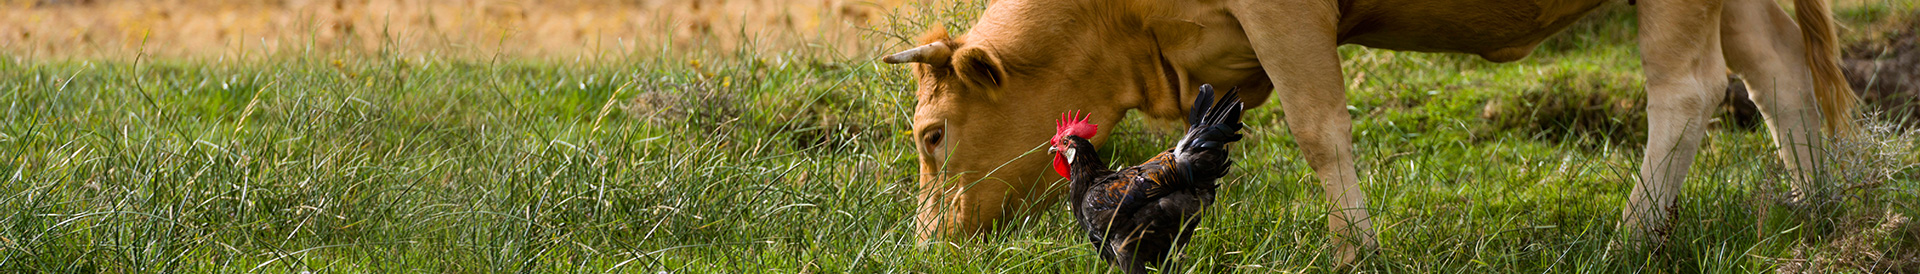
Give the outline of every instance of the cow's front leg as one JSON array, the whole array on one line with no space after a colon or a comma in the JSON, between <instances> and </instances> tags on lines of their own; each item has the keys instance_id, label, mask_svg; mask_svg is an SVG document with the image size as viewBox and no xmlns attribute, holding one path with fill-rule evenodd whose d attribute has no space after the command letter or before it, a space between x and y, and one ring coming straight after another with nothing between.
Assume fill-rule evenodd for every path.
<instances>
[{"instance_id":1,"label":"cow's front leg","mask_svg":"<svg viewBox=\"0 0 1920 274\"><path fill-rule=\"evenodd\" d=\"M1338 9L1331 1L1250 1L1237 1L1231 9L1247 31L1249 41L1263 68L1276 86L1287 124L1294 135L1302 153L1322 184L1325 197L1331 203L1332 209L1328 217L1328 227L1334 234L1329 243L1335 248L1338 263L1345 264L1351 263L1359 251L1371 249L1377 245L1366 205L1366 198L1358 182L1355 165L1351 151L1351 118L1345 107L1346 100L1337 48L1336 26Z\"/></svg>"},{"instance_id":2,"label":"cow's front leg","mask_svg":"<svg viewBox=\"0 0 1920 274\"><path fill-rule=\"evenodd\" d=\"M1672 226L1670 218L1678 210L1675 201L1705 132L1704 128L1710 115L1724 97L1726 65L1721 53L1719 29L1721 0L1644 0L1638 4L1640 45L1648 95L1649 137L1639 176L1639 181L1629 195L1621 227L1631 240L1663 243Z\"/></svg>"}]
</instances>

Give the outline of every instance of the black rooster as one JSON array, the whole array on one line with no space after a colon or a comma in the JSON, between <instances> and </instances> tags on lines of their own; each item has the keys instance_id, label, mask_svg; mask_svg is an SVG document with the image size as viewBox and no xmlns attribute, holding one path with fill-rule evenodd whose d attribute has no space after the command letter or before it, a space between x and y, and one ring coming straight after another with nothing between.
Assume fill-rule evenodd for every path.
<instances>
[{"instance_id":1,"label":"black rooster","mask_svg":"<svg viewBox=\"0 0 1920 274\"><path fill-rule=\"evenodd\" d=\"M1116 171L1110 169L1098 156L1088 139L1098 131L1096 126L1073 114L1062 118L1049 150L1054 156L1055 171L1071 180L1069 202L1075 217L1087 232L1087 236L1104 260L1131 273L1147 273L1147 265L1157 265L1175 248L1186 243L1196 226L1198 213L1213 202L1217 179L1224 175L1232 163L1228 158L1227 144L1242 139L1238 131L1244 126L1240 121L1244 106L1237 98L1237 90L1228 92L1216 103L1211 85L1202 85L1187 120L1190 126L1176 147L1153 157L1145 163Z\"/></svg>"}]
</instances>

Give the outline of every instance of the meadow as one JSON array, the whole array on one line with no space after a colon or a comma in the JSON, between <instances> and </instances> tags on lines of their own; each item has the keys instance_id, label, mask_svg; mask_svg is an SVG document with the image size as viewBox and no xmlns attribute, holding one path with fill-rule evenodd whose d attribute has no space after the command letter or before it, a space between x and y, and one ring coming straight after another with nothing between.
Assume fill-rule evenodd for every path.
<instances>
[{"instance_id":1,"label":"meadow","mask_svg":"<svg viewBox=\"0 0 1920 274\"><path fill-rule=\"evenodd\" d=\"M975 242L922 242L913 236L915 154L908 134L915 88L907 69L874 61L929 27L964 30L983 2L903 5L860 33L875 43L848 52L843 46L738 47L662 46L603 49L566 57L446 53L375 40L368 49L288 50L239 58L120 55L71 57L15 51L0 56L0 217L0 272L95 273L317 272L322 273L834 273L1099 273L1110 270L1075 231L1064 205L1010 222L1010 228ZM1632 106L1642 87L1630 6L1614 2L1561 34L1525 60L1498 65L1469 56L1343 47L1359 165L1382 247L1348 269L1329 262L1324 200L1274 107L1249 110L1250 132L1214 206L1172 273L1920 273L1920 172L1919 135L1899 121L1870 120L1862 138L1836 141L1818 191L1792 200L1765 128L1722 121L1713 128L1686 184L1669 244L1657 249L1608 249L1640 159L1644 122L1630 108L1582 107L1581 102ZM1862 1L1838 7L1850 44L1914 30L1920 9L1897 1ZM1136 161L1169 146L1178 135L1162 121L1124 121L1102 154L1119 162Z\"/></svg>"}]
</instances>

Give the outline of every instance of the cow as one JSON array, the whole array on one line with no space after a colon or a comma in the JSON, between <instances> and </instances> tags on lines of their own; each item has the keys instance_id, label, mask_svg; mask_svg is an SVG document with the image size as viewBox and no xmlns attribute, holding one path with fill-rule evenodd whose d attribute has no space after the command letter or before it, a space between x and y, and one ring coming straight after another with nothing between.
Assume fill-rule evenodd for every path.
<instances>
[{"instance_id":1,"label":"cow","mask_svg":"<svg viewBox=\"0 0 1920 274\"><path fill-rule=\"evenodd\" d=\"M1156 119L1179 119L1203 83L1239 88L1249 109L1278 98L1285 122L1332 208L1327 217L1335 259L1344 264L1377 245L1364 191L1359 187L1351 141L1351 120L1337 47L1346 43L1391 50L1474 54L1497 63L1525 58L1538 44L1607 0L994 0L966 34L955 38L937 30L922 38L918 46L883 58L886 63L909 64L918 85L911 132L919 157L916 232L922 241L960 241L979 237L1014 218L1045 209L1060 197L1060 177L1045 171L1046 154L1033 152L1051 135L1050 118L1071 110L1084 110L1095 124L1113 124L1131 110ZM1701 143L1708 119L1724 97L1728 69L1743 77L1797 186L1809 184L1824 138L1849 133L1856 99L1839 72L1832 18L1825 0L1795 0L1796 12L1790 15L1773 0L1637 0L1638 40L1646 83L1649 132L1644 157L1618 227L1634 243L1663 243L1683 180ZM1091 138L1096 145L1106 142L1109 130Z\"/></svg>"}]
</instances>

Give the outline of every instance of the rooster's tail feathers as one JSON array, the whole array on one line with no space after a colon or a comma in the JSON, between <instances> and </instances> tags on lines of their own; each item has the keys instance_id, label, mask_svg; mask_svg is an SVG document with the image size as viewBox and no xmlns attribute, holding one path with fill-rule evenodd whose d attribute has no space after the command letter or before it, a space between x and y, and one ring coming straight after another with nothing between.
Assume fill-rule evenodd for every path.
<instances>
[{"instance_id":1,"label":"rooster's tail feathers","mask_svg":"<svg viewBox=\"0 0 1920 274\"><path fill-rule=\"evenodd\" d=\"M1179 144L1178 150L1182 152L1189 152L1194 149L1223 149L1225 144L1239 140L1243 137L1237 132L1244 127L1240 120L1244 110L1244 104L1237 96L1237 89L1230 90L1218 100L1213 100L1213 88L1209 85L1202 85L1189 116L1189 128L1186 135Z\"/></svg>"},{"instance_id":2,"label":"rooster's tail feathers","mask_svg":"<svg viewBox=\"0 0 1920 274\"><path fill-rule=\"evenodd\" d=\"M1194 102L1190 107L1190 112L1187 121L1190 126L1202 124L1208 113L1212 104L1214 104L1214 90L1212 86L1208 84L1203 84L1198 88L1199 92L1196 97Z\"/></svg>"},{"instance_id":3,"label":"rooster's tail feathers","mask_svg":"<svg viewBox=\"0 0 1920 274\"><path fill-rule=\"evenodd\" d=\"M1227 121L1238 121L1241 110L1237 107L1229 111L1228 107L1242 104L1237 95L1238 89L1237 87L1228 91L1216 101L1214 97L1214 88L1208 84L1203 84L1199 89L1199 93L1190 107L1190 111L1187 121L1191 127L1206 124L1217 124Z\"/></svg>"}]
</instances>

